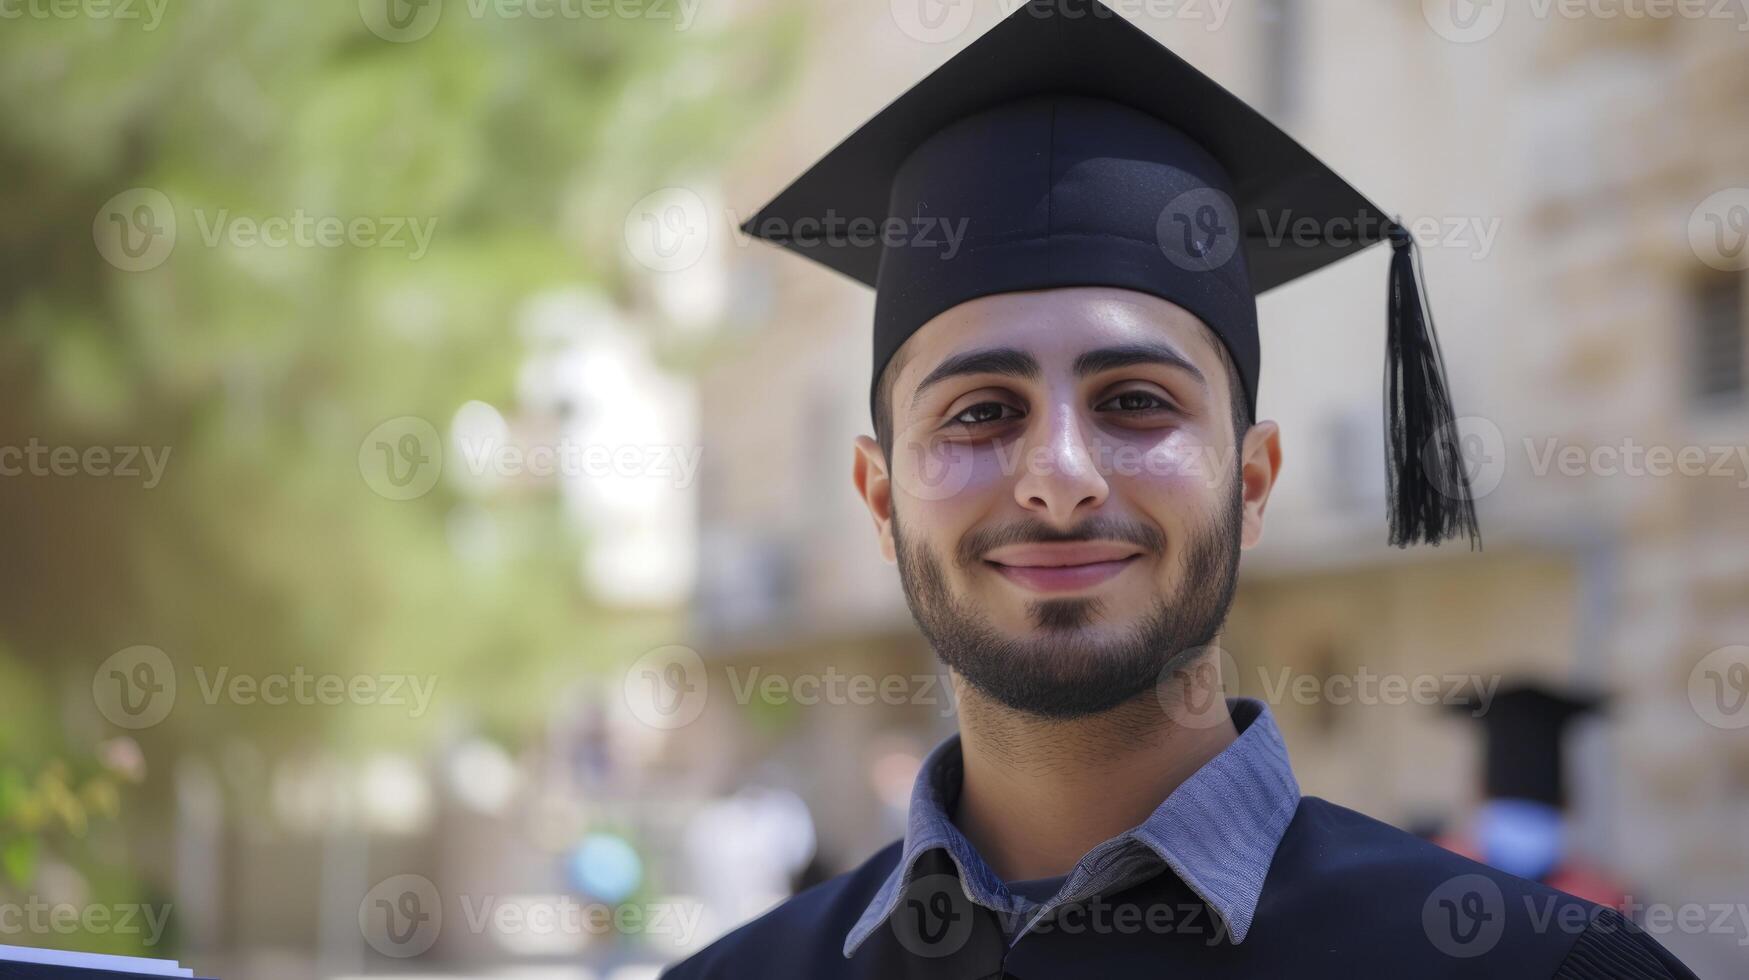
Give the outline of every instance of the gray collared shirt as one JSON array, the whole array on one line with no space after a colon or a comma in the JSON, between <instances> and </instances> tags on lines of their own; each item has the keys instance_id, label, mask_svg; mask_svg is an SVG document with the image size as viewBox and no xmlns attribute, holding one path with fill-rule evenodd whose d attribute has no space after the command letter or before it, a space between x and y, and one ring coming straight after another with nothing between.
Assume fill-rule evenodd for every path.
<instances>
[{"instance_id":1,"label":"gray collared shirt","mask_svg":"<svg viewBox=\"0 0 1749 980\"><path fill-rule=\"evenodd\" d=\"M1011 892L984 862L949 818L961 788L963 762L957 733L930 753L917 776L909 806L907 831L898 863L846 938L843 953L848 958L893 912L910 883L918 857L936 848L944 849L956 866L968 899L996 913L1009 933L1010 947L1058 908L1135 884L1169 869L1220 916L1235 943L1242 942L1249 930L1272 857L1298 806L1300 794L1283 741L1265 703L1248 697L1227 699L1239 737L1174 790L1142 824L1094 847L1078 862L1054 897L1041 904Z\"/></svg>"}]
</instances>

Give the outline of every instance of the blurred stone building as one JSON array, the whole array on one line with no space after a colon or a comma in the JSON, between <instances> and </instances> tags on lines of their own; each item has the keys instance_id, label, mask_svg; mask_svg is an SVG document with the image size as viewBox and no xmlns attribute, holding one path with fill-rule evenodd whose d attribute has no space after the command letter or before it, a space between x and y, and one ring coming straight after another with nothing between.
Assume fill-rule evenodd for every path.
<instances>
[{"instance_id":1,"label":"blurred stone building","mask_svg":"<svg viewBox=\"0 0 1749 980\"><path fill-rule=\"evenodd\" d=\"M1579 681L1616 695L1608 721L1577 730L1572 756L1580 843L1656 902L1735 903L1749 893L1749 729L1705 706L1694 681L1708 653L1749 642L1749 452L1745 306L1749 192L1749 152L1749 26L1732 19L1583 14L1493 4L1466 21L1441 3L1257 1L1231 5L1117 5L1129 18L1268 114L1367 194L1416 228L1480 500L1485 549L1392 550L1385 544L1380 410L1387 250L1382 247L1264 297L1261 417L1282 421L1285 467L1260 549L1247 554L1226 641L1241 693L1271 698L1305 789L1396 823L1457 816L1475 797L1476 748L1461 722L1414 698L1322 684L1331 677L1440 677L1443 691L1473 675ZM871 295L858 284L739 236L729 262L749 315L701 383L700 549L694 644L714 667L785 675L934 673L850 482L852 437L865 432ZM927 703L747 704L718 700L682 742L725 789L746 778L790 783L813 807L826 864L844 868L899 834L910 761L952 729L951 713ZM808 71L792 103L733 174L726 197L743 218L892 98L976 37L1015 4L975 4L963 30L920 30L901 4L832 5L817 12ZM1669 933L1658 937L1704 973L1749 967L1749 935ZM1701 448L1708 473L1663 473L1648 448ZM1270 695L1301 675L1321 682L1315 698Z\"/></svg>"}]
</instances>

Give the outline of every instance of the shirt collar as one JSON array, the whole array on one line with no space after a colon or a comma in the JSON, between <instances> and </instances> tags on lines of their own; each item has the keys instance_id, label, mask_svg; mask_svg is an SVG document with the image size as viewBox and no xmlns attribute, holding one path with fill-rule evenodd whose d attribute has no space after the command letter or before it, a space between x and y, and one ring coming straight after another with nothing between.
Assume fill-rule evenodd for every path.
<instances>
[{"instance_id":1,"label":"shirt collar","mask_svg":"<svg viewBox=\"0 0 1749 980\"><path fill-rule=\"evenodd\" d=\"M1272 857L1299 803L1300 792L1281 736L1265 703L1252 698L1229 698L1227 703L1239 737L1174 790L1142 824L1095 848L1089 856L1131 846L1151 853L1220 915L1236 944L1248 934ZM987 909L1014 914L1026 901L1011 895L949 818L961 787L962 757L957 733L936 747L921 766L910 800L905 839L898 862L846 938L843 953L848 958L892 913L912 878L918 859L934 849L944 850L955 865L968 898ZM1085 857L1069 881L1088 863Z\"/></svg>"}]
</instances>

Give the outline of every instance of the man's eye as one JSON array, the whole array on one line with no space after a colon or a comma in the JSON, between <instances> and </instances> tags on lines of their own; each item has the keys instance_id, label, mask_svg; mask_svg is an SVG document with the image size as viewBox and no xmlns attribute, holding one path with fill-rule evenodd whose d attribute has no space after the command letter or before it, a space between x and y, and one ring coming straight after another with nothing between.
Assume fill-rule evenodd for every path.
<instances>
[{"instance_id":1,"label":"man's eye","mask_svg":"<svg viewBox=\"0 0 1749 980\"><path fill-rule=\"evenodd\" d=\"M1099 407L1103 410L1112 410L1122 412L1143 412L1171 408L1170 404L1159 396L1143 391L1132 391L1122 393L1110 399Z\"/></svg>"},{"instance_id":2,"label":"man's eye","mask_svg":"<svg viewBox=\"0 0 1749 980\"><path fill-rule=\"evenodd\" d=\"M1019 415L1011 407L999 402L985 402L970 407L955 415L951 420L954 424L973 425L988 424Z\"/></svg>"}]
</instances>

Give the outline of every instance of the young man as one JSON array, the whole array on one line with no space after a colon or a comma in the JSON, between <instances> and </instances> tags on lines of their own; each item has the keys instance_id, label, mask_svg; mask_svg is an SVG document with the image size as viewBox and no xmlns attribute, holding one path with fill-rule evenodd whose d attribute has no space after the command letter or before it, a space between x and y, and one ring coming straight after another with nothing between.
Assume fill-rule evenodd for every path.
<instances>
[{"instance_id":1,"label":"young man","mask_svg":"<svg viewBox=\"0 0 1749 980\"><path fill-rule=\"evenodd\" d=\"M861 128L750 221L745 229L876 287L872 405L877 437L856 443L853 477L920 628L952 673L961 732L932 752L916 782L905 836L853 871L804 892L674 968L671 978L1126 977L1691 977L1679 963L1614 912L1478 864L1356 813L1300 793L1278 730L1262 702L1222 697L1215 643L1231 601L1240 550L1257 543L1282 456L1278 426L1255 420L1258 353L1255 295L1384 239L1394 246L1386 377L1392 541L1399 544L1477 534L1468 486L1450 437L1452 410L1406 233L1281 131L1109 10L1090 0L1033 0Z\"/></svg>"}]
</instances>

